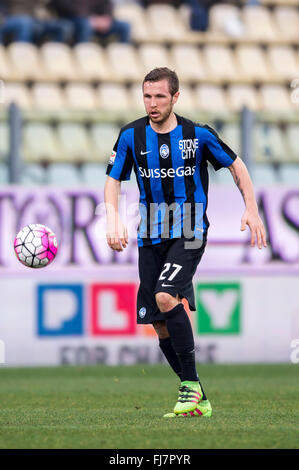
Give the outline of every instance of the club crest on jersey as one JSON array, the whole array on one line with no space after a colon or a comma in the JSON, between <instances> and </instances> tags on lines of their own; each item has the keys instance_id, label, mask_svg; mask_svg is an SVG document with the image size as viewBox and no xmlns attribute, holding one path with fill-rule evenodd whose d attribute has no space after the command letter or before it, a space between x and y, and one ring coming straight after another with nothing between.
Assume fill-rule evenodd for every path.
<instances>
[{"instance_id":1,"label":"club crest on jersey","mask_svg":"<svg viewBox=\"0 0 299 470\"><path fill-rule=\"evenodd\" d=\"M160 151L160 156L164 159L166 159L169 155L169 148L167 144L163 144L162 146L161 144Z\"/></svg>"},{"instance_id":2,"label":"club crest on jersey","mask_svg":"<svg viewBox=\"0 0 299 470\"><path fill-rule=\"evenodd\" d=\"M108 164L113 165L116 157L116 152L114 151L113 150L110 156Z\"/></svg>"},{"instance_id":3,"label":"club crest on jersey","mask_svg":"<svg viewBox=\"0 0 299 470\"><path fill-rule=\"evenodd\" d=\"M146 309L147 308L144 307L140 308L139 313L140 318L144 318L146 314Z\"/></svg>"}]
</instances>

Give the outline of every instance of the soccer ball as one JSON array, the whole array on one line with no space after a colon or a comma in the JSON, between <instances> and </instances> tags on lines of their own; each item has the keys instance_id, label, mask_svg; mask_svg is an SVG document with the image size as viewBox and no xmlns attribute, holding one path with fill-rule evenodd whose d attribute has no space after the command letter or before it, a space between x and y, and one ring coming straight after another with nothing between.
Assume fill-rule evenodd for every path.
<instances>
[{"instance_id":1,"label":"soccer ball","mask_svg":"<svg viewBox=\"0 0 299 470\"><path fill-rule=\"evenodd\" d=\"M14 242L14 251L19 261L27 267L36 268L41 268L50 264L54 259L57 253L58 246L56 237L49 227L39 224L31 224L24 227L16 236Z\"/></svg>"}]
</instances>

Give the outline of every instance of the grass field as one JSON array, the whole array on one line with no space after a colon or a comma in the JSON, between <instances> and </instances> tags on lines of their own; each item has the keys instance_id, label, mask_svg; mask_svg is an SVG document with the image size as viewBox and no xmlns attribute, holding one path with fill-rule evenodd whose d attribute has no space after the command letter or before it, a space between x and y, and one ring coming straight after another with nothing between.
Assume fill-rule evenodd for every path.
<instances>
[{"instance_id":1,"label":"grass field","mask_svg":"<svg viewBox=\"0 0 299 470\"><path fill-rule=\"evenodd\" d=\"M145 365L116 367L101 366L16 369L0 368L0 449L41 449L76 449L179 449L292 448L299 449L299 365L199 365L200 378L213 407L212 418L163 419L161 415L172 410L177 397L178 381L167 366L149 366Z\"/></svg>"}]
</instances>

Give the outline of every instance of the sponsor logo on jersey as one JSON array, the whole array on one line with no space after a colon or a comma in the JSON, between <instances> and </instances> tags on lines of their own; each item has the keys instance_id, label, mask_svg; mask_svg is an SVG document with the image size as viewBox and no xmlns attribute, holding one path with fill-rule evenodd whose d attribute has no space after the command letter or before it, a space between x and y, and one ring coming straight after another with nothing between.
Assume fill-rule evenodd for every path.
<instances>
[{"instance_id":1,"label":"sponsor logo on jersey","mask_svg":"<svg viewBox=\"0 0 299 470\"><path fill-rule=\"evenodd\" d=\"M108 164L113 165L116 157L116 152L114 151L113 150L110 156Z\"/></svg>"},{"instance_id":2,"label":"sponsor logo on jersey","mask_svg":"<svg viewBox=\"0 0 299 470\"><path fill-rule=\"evenodd\" d=\"M188 159L195 158L196 156L196 151L199 147L199 143L197 138L193 139L189 139L179 140L179 148L181 151L181 155L182 159Z\"/></svg>"},{"instance_id":3,"label":"sponsor logo on jersey","mask_svg":"<svg viewBox=\"0 0 299 470\"><path fill-rule=\"evenodd\" d=\"M176 176L180 177L181 176L189 176L194 175L196 166L188 167L181 166L175 169L176 168L170 168L166 169L166 168L145 169L139 166L139 172L141 177L150 178L164 178L168 177L173 178Z\"/></svg>"},{"instance_id":4,"label":"sponsor logo on jersey","mask_svg":"<svg viewBox=\"0 0 299 470\"><path fill-rule=\"evenodd\" d=\"M169 155L169 148L167 144L163 144L162 146L161 144L160 151L160 156L164 159L166 159Z\"/></svg>"}]
</instances>

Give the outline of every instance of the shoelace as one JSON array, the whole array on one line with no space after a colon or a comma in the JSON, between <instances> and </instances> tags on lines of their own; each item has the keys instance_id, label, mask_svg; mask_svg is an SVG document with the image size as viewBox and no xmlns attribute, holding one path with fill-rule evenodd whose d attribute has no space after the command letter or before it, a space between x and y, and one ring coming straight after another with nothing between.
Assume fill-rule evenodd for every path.
<instances>
[{"instance_id":1,"label":"shoelace","mask_svg":"<svg viewBox=\"0 0 299 470\"><path fill-rule=\"evenodd\" d=\"M185 385L179 388L179 397L178 401L184 403L184 402L193 401L192 399L197 398L196 395L196 391L195 391L191 388Z\"/></svg>"}]
</instances>

